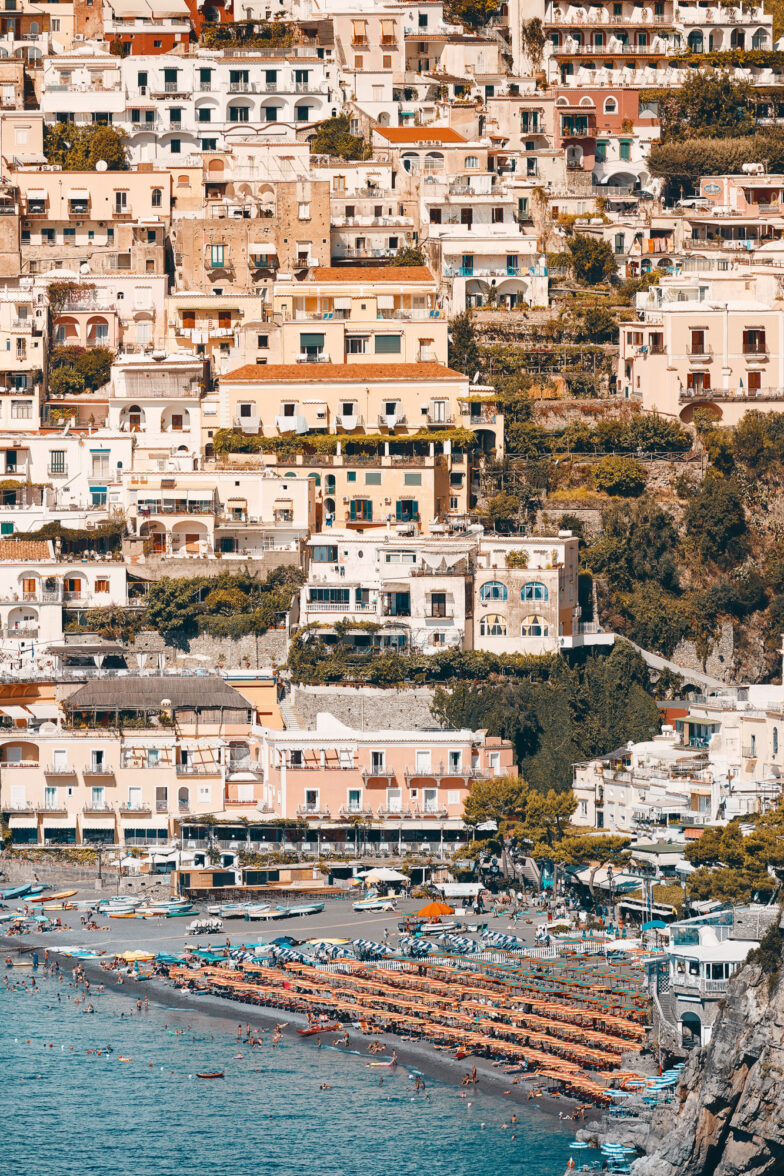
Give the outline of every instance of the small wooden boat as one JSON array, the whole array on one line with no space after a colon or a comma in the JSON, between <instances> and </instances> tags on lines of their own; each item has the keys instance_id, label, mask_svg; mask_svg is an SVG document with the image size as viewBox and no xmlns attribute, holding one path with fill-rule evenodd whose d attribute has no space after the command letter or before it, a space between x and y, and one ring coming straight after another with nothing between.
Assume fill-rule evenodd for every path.
<instances>
[{"instance_id":1,"label":"small wooden boat","mask_svg":"<svg viewBox=\"0 0 784 1176\"><path fill-rule=\"evenodd\" d=\"M46 895L38 895L29 900L35 902L62 902L72 897L77 894L77 890L68 890Z\"/></svg>"},{"instance_id":2,"label":"small wooden boat","mask_svg":"<svg viewBox=\"0 0 784 1176\"><path fill-rule=\"evenodd\" d=\"M304 1037L340 1030L343 1026L338 1023L332 1023L315 1026L310 1026L305 1029L298 1029L297 1033Z\"/></svg>"},{"instance_id":3,"label":"small wooden boat","mask_svg":"<svg viewBox=\"0 0 784 1176\"><path fill-rule=\"evenodd\" d=\"M108 912L108 917L116 919L129 919L141 917L136 911L119 911L117 912Z\"/></svg>"},{"instance_id":4,"label":"small wooden boat","mask_svg":"<svg viewBox=\"0 0 784 1176\"><path fill-rule=\"evenodd\" d=\"M222 1079L225 1075L224 1070L219 1072L205 1073L197 1073L196 1077L200 1079Z\"/></svg>"}]
</instances>

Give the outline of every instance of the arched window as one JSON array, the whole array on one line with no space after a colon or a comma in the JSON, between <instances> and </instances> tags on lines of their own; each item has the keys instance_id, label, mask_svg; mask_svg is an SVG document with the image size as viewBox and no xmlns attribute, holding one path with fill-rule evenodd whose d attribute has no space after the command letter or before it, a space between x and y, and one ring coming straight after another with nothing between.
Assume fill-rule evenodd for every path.
<instances>
[{"instance_id":1,"label":"arched window","mask_svg":"<svg viewBox=\"0 0 784 1176\"><path fill-rule=\"evenodd\" d=\"M478 157L474 156L469 156L465 158L465 169L477 169L479 166L479 161Z\"/></svg>"},{"instance_id":2,"label":"arched window","mask_svg":"<svg viewBox=\"0 0 784 1176\"><path fill-rule=\"evenodd\" d=\"M495 581L490 581L482 585L480 589L480 597L481 601L507 601L507 589L502 583Z\"/></svg>"},{"instance_id":3,"label":"arched window","mask_svg":"<svg viewBox=\"0 0 784 1176\"><path fill-rule=\"evenodd\" d=\"M319 474L312 471L308 476L308 478L314 480L316 486L319 487L321 486L321 478Z\"/></svg>"},{"instance_id":4,"label":"arched window","mask_svg":"<svg viewBox=\"0 0 784 1176\"><path fill-rule=\"evenodd\" d=\"M617 111L617 101L613 98L606 98L604 105L604 114L615 114Z\"/></svg>"},{"instance_id":5,"label":"arched window","mask_svg":"<svg viewBox=\"0 0 784 1176\"><path fill-rule=\"evenodd\" d=\"M549 601L549 592L545 584L538 582L531 582L524 585L521 594L521 600L526 601L536 600L537 601Z\"/></svg>"},{"instance_id":6,"label":"arched window","mask_svg":"<svg viewBox=\"0 0 784 1176\"><path fill-rule=\"evenodd\" d=\"M151 203L153 208L160 208L162 205L162 197L163 193L161 188L153 188L151 196Z\"/></svg>"},{"instance_id":7,"label":"arched window","mask_svg":"<svg viewBox=\"0 0 784 1176\"><path fill-rule=\"evenodd\" d=\"M756 50L769 48L768 35L766 30L762 29L758 29L754 34L752 40L752 48Z\"/></svg>"},{"instance_id":8,"label":"arched window","mask_svg":"<svg viewBox=\"0 0 784 1176\"><path fill-rule=\"evenodd\" d=\"M542 618L536 615L532 615L525 618L521 625L521 637L546 637L549 633L549 627L546 621Z\"/></svg>"},{"instance_id":9,"label":"arched window","mask_svg":"<svg viewBox=\"0 0 784 1176\"><path fill-rule=\"evenodd\" d=\"M490 614L480 619L480 636L506 636L507 630L507 626L505 618L498 614Z\"/></svg>"}]
</instances>

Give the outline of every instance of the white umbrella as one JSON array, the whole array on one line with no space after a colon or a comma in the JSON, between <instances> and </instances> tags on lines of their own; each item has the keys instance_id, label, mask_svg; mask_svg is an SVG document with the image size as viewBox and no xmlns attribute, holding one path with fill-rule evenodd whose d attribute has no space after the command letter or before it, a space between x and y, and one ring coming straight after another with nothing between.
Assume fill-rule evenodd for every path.
<instances>
[{"instance_id":1,"label":"white umbrella","mask_svg":"<svg viewBox=\"0 0 784 1176\"><path fill-rule=\"evenodd\" d=\"M397 870L383 867L378 867L369 871L363 875L363 879L367 882L408 882L409 878L404 874Z\"/></svg>"}]
</instances>

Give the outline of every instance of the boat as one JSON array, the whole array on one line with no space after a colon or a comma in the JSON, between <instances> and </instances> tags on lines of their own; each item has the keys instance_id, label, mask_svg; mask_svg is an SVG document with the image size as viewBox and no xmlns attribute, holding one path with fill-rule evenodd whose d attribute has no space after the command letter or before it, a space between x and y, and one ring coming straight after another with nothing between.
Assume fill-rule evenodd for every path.
<instances>
[{"instance_id":1,"label":"boat","mask_svg":"<svg viewBox=\"0 0 784 1176\"><path fill-rule=\"evenodd\" d=\"M77 890L67 890L45 895L38 895L30 899L30 901L37 902L62 902L72 897L77 894Z\"/></svg>"},{"instance_id":2,"label":"boat","mask_svg":"<svg viewBox=\"0 0 784 1176\"><path fill-rule=\"evenodd\" d=\"M277 919L285 917L290 912L285 908L273 908L269 909L249 909L247 913L247 918L251 920L260 920Z\"/></svg>"},{"instance_id":3,"label":"boat","mask_svg":"<svg viewBox=\"0 0 784 1176\"><path fill-rule=\"evenodd\" d=\"M289 907L279 907L278 910L285 916L304 916L319 913L325 909L325 902L320 903L306 904Z\"/></svg>"},{"instance_id":4,"label":"boat","mask_svg":"<svg viewBox=\"0 0 784 1176\"><path fill-rule=\"evenodd\" d=\"M28 891L28 893L25 897L29 900L37 900L42 893L50 888L46 885L41 884L33 886Z\"/></svg>"},{"instance_id":5,"label":"boat","mask_svg":"<svg viewBox=\"0 0 784 1176\"><path fill-rule=\"evenodd\" d=\"M130 919L140 917L144 917L135 911L118 911L116 912L108 912L108 917L118 919L120 918L125 919Z\"/></svg>"},{"instance_id":6,"label":"boat","mask_svg":"<svg viewBox=\"0 0 784 1176\"><path fill-rule=\"evenodd\" d=\"M25 884L0 891L0 898L4 901L22 897L27 895L30 891L31 887L30 884Z\"/></svg>"},{"instance_id":7,"label":"boat","mask_svg":"<svg viewBox=\"0 0 784 1176\"><path fill-rule=\"evenodd\" d=\"M345 1027L338 1023L333 1023L316 1026L310 1026L305 1029L298 1029L297 1033L301 1036L305 1037L320 1034L326 1032L338 1031Z\"/></svg>"},{"instance_id":8,"label":"boat","mask_svg":"<svg viewBox=\"0 0 784 1176\"><path fill-rule=\"evenodd\" d=\"M368 898L356 901L353 905L353 911L393 911L395 908L395 899L376 897Z\"/></svg>"},{"instance_id":9,"label":"boat","mask_svg":"<svg viewBox=\"0 0 784 1176\"><path fill-rule=\"evenodd\" d=\"M224 1070L219 1072L207 1073L197 1073L196 1077L200 1079L219 1079L224 1078L225 1074Z\"/></svg>"},{"instance_id":10,"label":"boat","mask_svg":"<svg viewBox=\"0 0 784 1176\"><path fill-rule=\"evenodd\" d=\"M166 912L165 917L170 918L186 916L189 916L195 913L195 909L191 905L186 907L172 909Z\"/></svg>"},{"instance_id":11,"label":"boat","mask_svg":"<svg viewBox=\"0 0 784 1176\"><path fill-rule=\"evenodd\" d=\"M209 915L225 918L244 918L248 909L253 904L236 902L238 903L221 903L212 905L206 908ZM266 909L268 904L264 904L258 909Z\"/></svg>"}]
</instances>

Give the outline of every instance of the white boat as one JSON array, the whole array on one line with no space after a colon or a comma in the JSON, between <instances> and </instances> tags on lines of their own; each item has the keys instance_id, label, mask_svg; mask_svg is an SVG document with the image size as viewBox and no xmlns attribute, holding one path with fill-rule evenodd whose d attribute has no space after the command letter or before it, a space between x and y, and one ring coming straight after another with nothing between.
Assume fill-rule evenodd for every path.
<instances>
[{"instance_id":1,"label":"white boat","mask_svg":"<svg viewBox=\"0 0 784 1176\"><path fill-rule=\"evenodd\" d=\"M288 915L289 911L283 908L271 908L264 910L256 908L252 910L250 908L247 912L248 919L253 920L269 920L282 918Z\"/></svg>"},{"instance_id":2,"label":"white boat","mask_svg":"<svg viewBox=\"0 0 784 1176\"><path fill-rule=\"evenodd\" d=\"M384 898L376 896L356 901L353 905L354 911L395 911L395 900L390 898Z\"/></svg>"}]
</instances>

